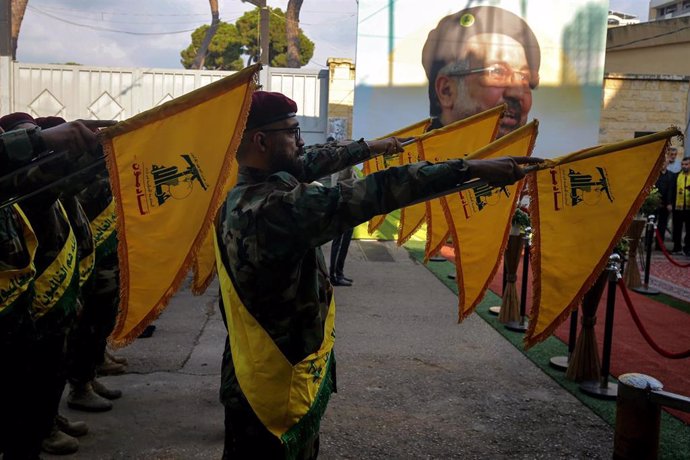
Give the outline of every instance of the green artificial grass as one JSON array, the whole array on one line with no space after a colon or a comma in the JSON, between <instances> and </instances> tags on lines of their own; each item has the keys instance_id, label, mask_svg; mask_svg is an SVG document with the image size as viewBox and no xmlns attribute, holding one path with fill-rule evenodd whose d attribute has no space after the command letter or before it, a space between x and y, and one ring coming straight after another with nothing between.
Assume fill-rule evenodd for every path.
<instances>
[{"instance_id":1,"label":"green artificial grass","mask_svg":"<svg viewBox=\"0 0 690 460\"><path fill-rule=\"evenodd\" d=\"M649 298L658 302L665 304L683 312L690 314L690 305L689 303L662 293L657 295L651 296L648 295Z\"/></svg>"},{"instance_id":2,"label":"green artificial grass","mask_svg":"<svg viewBox=\"0 0 690 460\"><path fill-rule=\"evenodd\" d=\"M594 398L587 395L579 390L579 384L566 379L564 373L553 368L548 364L551 357L567 355L567 345L553 336L529 350L525 350L522 342L523 334L514 332L507 329L487 310L491 306L500 304L500 297L488 290L483 300L476 309L476 313L505 338L523 353L543 371L610 425L615 427L615 418L616 404L614 400L608 401ZM663 410L661 414L660 458L666 460L687 460L690 453L690 427ZM446 260L445 262L430 262L425 266L445 285L457 295L457 286L454 280L448 278L448 274L455 274L455 266ZM418 262L423 262L425 245L422 241L411 241L403 245ZM666 303L659 295L654 299ZM686 311L690 310L690 306L685 304Z\"/></svg>"}]
</instances>

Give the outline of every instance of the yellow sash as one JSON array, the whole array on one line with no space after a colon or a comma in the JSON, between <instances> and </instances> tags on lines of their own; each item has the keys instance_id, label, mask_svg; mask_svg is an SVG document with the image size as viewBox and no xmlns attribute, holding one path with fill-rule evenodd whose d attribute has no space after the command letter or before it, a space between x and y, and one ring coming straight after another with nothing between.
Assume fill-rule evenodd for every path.
<instances>
[{"instance_id":1,"label":"yellow sash","mask_svg":"<svg viewBox=\"0 0 690 460\"><path fill-rule=\"evenodd\" d=\"M288 361L269 335L243 305L222 261L216 235L214 241L219 278L228 326L232 356L237 379L241 389L258 418L270 432L279 438L285 447L288 456L300 439L305 439L298 432L305 429L304 425L311 425L312 430L318 432L318 424L332 390L330 371L334 341L335 301L331 300L325 324L323 341L319 350L295 365Z\"/></svg>"},{"instance_id":2,"label":"yellow sash","mask_svg":"<svg viewBox=\"0 0 690 460\"><path fill-rule=\"evenodd\" d=\"M16 301L18 297L28 289L35 275L34 257L38 243L32 228L27 218L16 203L13 208L20 218L24 242L26 246L29 258L28 264L24 267L11 270L0 271L0 315Z\"/></svg>"},{"instance_id":3,"label":"yellow sash","mask_svg":"<svg viewBox=\"0 0 690 460\"><path fill-rule=\"evenodd\" d=\"M97 247L101 246L115 230L116 216L115 205L115 201L111 200L109 204L90 224L94 239L95 245Z\"/></svg>"},{"instance_id":4,"label":"yellow sash","mask_svg":"<svg viewBox=\"0 0 690 460\"><path fill-rule=\"evenodd\" d=\"M94 270L95 264L95 252L93 251L79 261L79 285L81 288L89 278Z\"/></svg>"},{"instance_id":5,"label":"yellow sash","mask_svg":"<svg viewBox=\"0 0 690 460\"><path fill-rule=\"evenodd\" d=\"M35 295L32 304L32 310L34 319L40 318L53 308L63 297L69 288L77 268L77 242L73 231L70 227L68 236L62 248L57 256L46 269L35 281ZM64 208L59 204L61 213L65 221L68 221Z\"/></svg>"},{"instance_id":6,"label":"yellow sash","mask_svg":"<svg viewBox=\"0 0 690 460\"><path fill-rule=\"evenodd\" d=\"M82 287L90 277L95 267L96 256L95 251L96 247L94 234L91 223L89 221L89 228L92 241L92 248L90 253L84 255L78 252L80 258L78 263L79 267L79 287ZM77 207L85 218L87 218L80 203L77 201Z\"/></svg>"},{"instance_id":7,"label":"yellow sash","mask_svg":"<svg viewBox=\"0 0 690 460\"><path fill-rule=\"evenodd\" d=\"M681 171L677 176L676 191L676 195L675 210L690 210L690 189L687 188L690 187L690 173L685 174Z\"/></svg>"}]
</instances>

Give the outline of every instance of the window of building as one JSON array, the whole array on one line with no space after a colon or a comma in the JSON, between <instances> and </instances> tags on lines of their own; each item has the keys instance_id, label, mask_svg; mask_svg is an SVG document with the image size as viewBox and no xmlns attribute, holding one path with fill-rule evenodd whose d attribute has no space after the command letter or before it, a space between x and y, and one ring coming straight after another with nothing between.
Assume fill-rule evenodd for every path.
<instances>
[{"instance_id":1,"label":"window of building","mask_svg":"<svg viewBox=\"0 0 690 460\"><path fill-rule=\"evenodd\" d=\"M690 9L690 1L688 0L684 0L682 4L682 9Z\"/></svg>"}]
</instances>

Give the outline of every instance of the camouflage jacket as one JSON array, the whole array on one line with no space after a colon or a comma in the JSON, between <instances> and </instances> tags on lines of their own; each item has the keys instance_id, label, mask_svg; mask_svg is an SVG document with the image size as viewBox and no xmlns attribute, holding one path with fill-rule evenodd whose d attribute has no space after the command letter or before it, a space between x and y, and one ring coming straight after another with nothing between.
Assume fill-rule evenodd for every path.
<instances>
[{"instance_id":1,"label":"camouflage jacket","mask_svg":"<svg viewBox=\"0 0 690 460\"><path fill-rule=\"evenodd\" d=\"M95 177L90 180L85 188L84 188L76 195L83 208L89 220L92 221L102 213L108 206L112 202L113 198L109 180L108 172L104 164L102 169L95 171Z\"/></svg>"},{"instance_id":2,"label":"camouflage jacket","mask_svg":"<svg viewBox=\"0 0 690 460\"><path fill-rule=\"evenodd\" d=\"M52 183L69 175L73 177L41 193L40 202L48 203L57 199L60 193L73 194L82 189L93 180L95 163L93 158L97 152L91 155L82 155L75 159L71 157L65 152L54 152L45 150L35 150L41 147L28 140L39 138L40 128L15 130L0 134L0 204L11 198L28 194L44 186ZM75 172L83 170L80 175Z\"/></svg>"},{"instance_id":3,"label":"camouflage jacket","mask_svg":"<svg viewBox=\"0 0 690 460\"><path fill-rule=\"evenodd\" d=\"M62 248L70 233L70 224L63 216L59 208L57 198L62 190L56 187L21 201L20 205L32 226L39 243L34 261L37 277L50 265ZM76 166L64 164L68 161L56 157L56 160L41 166L31 168L21 175L10 176L10 180L0 181L0 200L4 201L18 194L27 193L58 180L64 176L66 170ZM13 266L26 254L25 243L21 234L12 208L8 206L1 209L0 242L7 251L0 255L2 267ZM0 163L3 167L2 174L7 174L29 164L34 157L34 153L8 148L6 142L0 142ZM65 186L78 187L75 180L66 182ZM3 138L17 133L11 132L2 134ZM63 319L57 317L56 324Z\"/></svg>"},{"instance_id":4,"label":"camouflage jacket","mask_svg":"<svg viewBox=\"0 0 690 460\"><path fill-rule=\"evenodd\" d=\"M320 246L349 229L377 215L403 207L418 199L452 188L466 179L466 168L461 160L437 164L423 162L384 170L348 184L326 187L310 181L366 160L370 156L365 143L354 143L344 147L332 145L312 147L303 158L305 163L305 177L297 178L283 171L269 175L250 168L241 168L237 186L231 190L219 214L218 229L222 257L239 295L246 307L269 334L289 361L295 364L319 348L323 338L323 328L327 310L333 292L327 276L327 269ZM225 355L220 399L226 404L236 400L239 393L231 360Z\"/></svg>"}]
</instances>

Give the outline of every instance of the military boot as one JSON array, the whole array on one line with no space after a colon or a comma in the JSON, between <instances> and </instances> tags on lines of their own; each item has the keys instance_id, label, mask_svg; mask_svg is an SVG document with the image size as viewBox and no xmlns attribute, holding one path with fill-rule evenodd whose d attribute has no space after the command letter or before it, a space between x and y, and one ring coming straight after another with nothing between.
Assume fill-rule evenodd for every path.
<instances>
[{"instance_id":1,"label":"military boot","mask_svg":"<svg viewBox=\"0 0 690 460\"><path fill-rule=\"evenodd\" d=\"M56 424L54 424L49 436L44 439L41 444L42 450L48 453L58 455L63 455L72 454L78 451L79 447L79 443L77 439L59 430Z\"/></svg>"},{"instance_id":2,"label":"military boot","mask_svg":"<svg viewBox=\"0 0 690 460\"><path fill-rule=\"evenodd\" d=\"M112 403L108 400L98 395L93 388L91 382L81 385L72 385L67 400L68 407L77 410L92 412L104 412L112 409Z\"/></svg>"},{"instance_id":3,"label":"military boot","mask_svg":"<svg viewBox=\"0 0 690 460\"><path fill-rule=\"evenodd\" d=\"M106 349L105 352L104 359L112 361L118 364L124 365L125 367L128 363L128 360L124 357L112 354L109 350Z\"/></svg>"},{"instance_id":4,"label":"military boot","mask_svg":"<svg viewBox=\"0 0 690 460\"><path fill-rule=\"evenodd\" d=\"M119 390L109 388L99 381L95 379L90 382L95 393L104 398L111 400L119 399L122 395L122 392Z\"/></svg>"},{"instance_id":5,"label":"military boot","mask_svg":"<svg viewBox=\"0 0 690 460\"><path fill-rule=\"evenodd\" d=\"M81 421L70 421L65 417L58 413L55 419L55 423L59 430L73 437L80 437L85 435L89 432L88 426L85 422Z\"/></svg>"},{"instance_id":6,"label":"military boot","mask_svg":"<svg viewBox=\"0 0 690 460\"><path fill-rule=\"evenodd\" d=\"M124 374L126 370L126 366L111 359L110 359L106 353L104 360L102 364L98 366L97 371L97 375L119 375Z\"/></svg>"}]
</instances>

